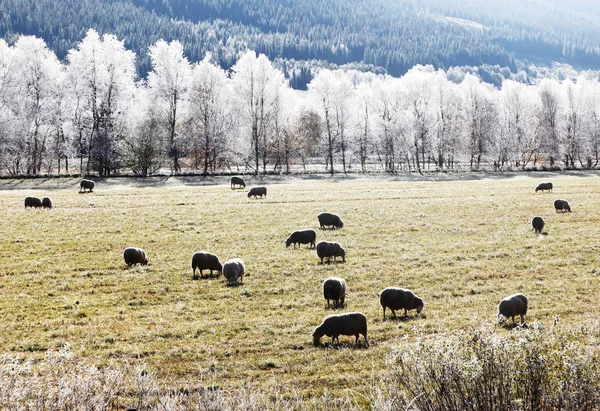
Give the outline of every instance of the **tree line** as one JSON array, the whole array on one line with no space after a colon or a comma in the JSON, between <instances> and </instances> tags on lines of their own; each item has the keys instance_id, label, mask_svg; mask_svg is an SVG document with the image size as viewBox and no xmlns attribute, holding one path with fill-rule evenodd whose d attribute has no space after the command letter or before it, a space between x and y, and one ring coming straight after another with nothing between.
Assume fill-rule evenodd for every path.
<instances>
[{"instance_id":1,"label":"tree line","mask_svg":"<svg viewBox=\"0 0 600 411\"><path fill-rule=\"evenodd\" d=\"M105 176L127 173L150 175L167 170L171 173L280 172L314 169L331 173L380 170L384 172L475 169L491 166L499 170L542 166L576 168L596 168L600 160L600 80L589 72L569 80L544 79L534 86L507 80L498 90L470 73L448 73L429 66L416 66L400 77L348 70L319 70L305 92L292 89L283 72L264 55L249 51L242 52L230 70L223 70L209 53L200 61L189 61L180 42L159 40L147 50L152 66L145 80L136 75L136 56L116 36L89 30L81 42L68 52L63 64L39 37L21 35L13 46L0 39L0 174L13 176L70 173L94 174Z\"/></svg>"}]
</instances>

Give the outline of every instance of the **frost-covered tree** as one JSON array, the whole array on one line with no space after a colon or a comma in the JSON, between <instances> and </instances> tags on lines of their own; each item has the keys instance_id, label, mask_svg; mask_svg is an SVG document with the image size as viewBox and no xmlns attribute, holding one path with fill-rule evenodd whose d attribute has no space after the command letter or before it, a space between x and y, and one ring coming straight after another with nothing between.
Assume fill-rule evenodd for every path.
<instances>
[{"instance_id":1,"label":"frost-covered tree","mask_svg":"<svg viewBox=\"0 0 600 411\"><path fill-rule=\"evenodd\" d=\"M71 95L69 112L75 133L74 140L81 162L82 172L88 173L92 169L96 170L102 177L120 169L123 140L127 128L126 114L133 99L135 71L135 54L125 49L123 42L112 35L105 34L102 38L93 30L89 30L77 48L70 51L67 57L69 63L67 73ZM83 157L87 155L87 164L83 166Z\"/></svg>"},{"instance_id":2,"label":"frost-covered tree","mask_svg":"<svg viewBox=\"0 0 600 411\"><path fill-rule=\"evenodd\" d=\"M582 99L583 95L582 86L587 85L583 78L576 83L568 80L562 84L564 106L562 112L563 119L560 131L562 135L561 139L563 146L563 160L565 167L575 168L575 161L579 161L583 167L583 163L581 157L584 149L583 122L584 107Z\"/></svg>"},{"instance_id":3,"label":"frost-covered tree","mask_svg":"<svg viewBox=\"0 0 600 411\"><path fill-rule=\"evenodd\" d=\"M42 165L48 150L50 136L53 130L51 124L55 107L60 104L58 92L60 82L62 78L62 66L53 52L49 50L43 40L32 36L21 36L15 44L15 66L18 71L15 81L15 98L13 103L14 107L15 119L13 123L13 132L20 141L21 154L24 162L22 172L28 175L36 175L41 171Z\"/></svg>"},{"instance_id":4,"label":"frost-covered tree","mask_svg":"<svg viewBox=\"0 0 600 411\"><path fill-rule=\"evenodd\" d=\"M242 130L248 136L251 150L250 160L254 163L254 171L257 175L262 164L263 172L266 172L266 166L270 159L270 149L269 144L272 137L273 123L281 106L278 101L280 97L281 90L288 86L282 71L275 68L264 54L256 55L255 51L246 51L238 60L233 68L232 81L239 98L241 113L240 117Z\"/></svg>"},{"instance_id":5,"label":"frost-covered tree","mask_svg":"<svg viewBox=\"0 0 600 411\"><path fill-rule=\"evenodd\" d=\"M324 121L324 126L326 153L326 168L329 168L330 173L334 175L334 153L339 149L344 173L347 173L347 160L348 138L347 134L350 120L350 101L354 88L353 84L349 77L341 70L332 71L328 70L321 70L315 77L308 86L308 90L320 114Z\"/></svg>"},{"instance_id":6,"label":"frost-covered tree","mask_svg":"<svg viewBox=\"0 0 600 411\"><path fill-rule=\"evenodd\" d=\"M125 155L127 167L135 174L145 176L151 175L159 170L167 161L160 125L158 123L159 115L154 111L157 109L152 99L148 90L144 87L138 87L135 92L134 103L128 113L128 135L125 141L125 145L126 151Z\"/></svg>"},{"instance_id":7,"label":"frost-covered tree","mask_svg":"<svg viewBox=\"0 0 600 411\"><path fill-rule=\"evenodd\" d=\"M2 170L6 170L9 174L19 174L21 166L21 151L19 147L19 137L12 132L13 126L15 120L14 102L17 98L16 94L17 86L18 69L15 49L7 44L3 39L0 39L0 162Z\"/></svg>"},{"instance_id":8,"label":"frost-covered tree","mask_svg":"<svg viewBox=\"0 0 600 411\"><path fill-rule=\"evenodd\" d=\"M378 154L384 165L386 171L392 173L397 172L397 164L406 154L406 145L403 141L403 135L405 135L406 124L407 118L404 110L406 91L401 80L399 79L386 76L378 79L372 83L372 86L374 95L373 100L374 126L378 142Z\"/></svg>"},{"instance_id":9,"label":"frost-covered tree","mask_svg":"<svg viewBox=\"0 0 600 411\"><path fill-rule=\"evenodd\" d=\"M434 135L434 131L437 126L438 117L435 109L438 105L436 101L437 95L433 91L431 85L435 78L435 72L432 66L417 66L409 71L402 79L404 85L406 89L406 97L408 106L406 112L411 130L412 150L414 162L418 171L421 173L431 156L432 139Z\"/></svg>"},{"instance_id":10,"label":"frost-covered tree","mask_svg":"<svg viewBox=\"0 0 600 411\"><path fill-rule=\"evenodd\" d=\"M494 146L495 139L497 128L497 108L494 96L494 90L490 85L484 84L476 77L468 74L461 84L463 92L465 96L465 121L464 130L467 143L469 160L471 169L479 169L483 156L489 152Z\"/></svg>"},{"instance_id":11,"label":"frost-covered tree","mask_svg":"<svg viewBox=\"0 0 600 411\"><path fill-rule=\"evenodd\" d=\"M151 97L157 106L156 112L158 116L157 120L165 140L166 150L172 162L171 168L173 173L180 172L179 160L187 154L185 149L186 143L180 131L187 118L188 113L187 106L188 91L191 79L191 64L184 55L182 44L178 41L167 42L160 39L156 44L149 47L149 54L152 65L152 70L148 75L148 85Z\"/></svg>"},{"instance_id":12,"label":"frost-covered tree","mask_svg":"<svg viewBox=\"0 0 600 411\"><path fill-rule=\"evenodd\" d=\"M219 67L211 60L211 56L207 55L204 60L193 67L192 76L189 93L189 119L190 125L188 129L192 136L191 152L193 167L197 169L202 168L204 176L209 172L215 172L221 164L226 164L228 151L230 143L231 133L236 125L236 119L234 101L234 92L225 71Z\"/></svg>"},{"instance_id":13,"label":"frost-covered tree","mask_svg":"<svg viewBox=\"0 0 600 411\"><path fill-rule=\"evenodd\" d=\"M541 103L539 115L540 121L540 127L539 131L541 136L540 141L540 154L547 155L551 166L554 166L556 159L560 157L561 153L560 136L560 111L561 99L559 85L555 80L545 79L538 85L538 92L540 96Z\"/></svg>"}]
</instances>

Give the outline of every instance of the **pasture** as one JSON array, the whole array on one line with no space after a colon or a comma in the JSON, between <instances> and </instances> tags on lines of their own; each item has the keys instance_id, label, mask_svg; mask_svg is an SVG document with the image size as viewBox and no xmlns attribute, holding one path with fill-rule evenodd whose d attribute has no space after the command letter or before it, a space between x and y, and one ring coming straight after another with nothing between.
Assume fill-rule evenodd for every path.
<instances>
[{"instance_id":1,"label":"pasture","mask_svg":"<svg viewBox=\"0 0 600 411\"><path fill-rule=\"evenodd\" d=\"M225 390L243 386L268 392L273 386L284 387L283 393L308 398L325 395L367 394L370 382L386 373L386 355L420 335L446 334L495 321L499 299L519 291L529 297L528 323L554 324L563 329L596 324L599 316L599 280L600 178L589 174L511 174L500 178L436 181L363 178L264 180L249 183L245 190L231 190L226 177L207 184L201 178L177 181L112 179L97 182L93 193L78 194L78 180L0 180L0 345L2 354L37 359L68 344L75 354L101 367L114 362L142 363L159 376L182 386L204 385ZM327 314L360 311L368 317L370 349L353 347L354 337L340 336L341 345L332 347L325 336L320 347L313 347L311 333ZM242 286L228 287L222 276L192 280L191 255L203 249L218 255L222 262L238 256L247 264ZM284 241L294 229L315 228L318 240L337 241L346 249L346 264L319 265L315 250L285 248ZM383 320L377 293L387 286L410 288L426 301L422 314L410 311L408 319ZM328 311L320 284L330 276L344 277L348 285L347 307ZM145 249L150 261L149 266L127 268L121 254L128 245ZM323 211L338 213L345 223L342 230L320 230L316 216ZM53 210L23 209L23 199L28 196L51 197ZM268 198L252 200L245 195L252 185L268 186ZM537 214L546 220L545 235L535 235L530 220ZM558 198L569 200L573 213L556 213L552 203ZM538 182L553 181L554 192L534 193ZM497 327L498 334L520 332Z\"/></svg>"}]
</instances>

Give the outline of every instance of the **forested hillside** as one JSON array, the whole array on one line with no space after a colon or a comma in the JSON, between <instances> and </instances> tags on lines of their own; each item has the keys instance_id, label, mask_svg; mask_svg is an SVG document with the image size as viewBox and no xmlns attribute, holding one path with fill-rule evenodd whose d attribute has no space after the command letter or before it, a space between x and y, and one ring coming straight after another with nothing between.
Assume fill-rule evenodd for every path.
<instances>
[{"instance_id":1,"label":"forested hillside","mask_svg":"<svg viewBox=\"0 0 600 411\"><path fill-rule=\"evenodd\" d=\"M125 41L125 46L138 54L137 69L143 78L150 69L148 47L159 39L182 41L188 59L199 62L209 50L222 67L228 68L233 65L239 52L249 48L265 54L283 69L295 88L304 88L311 77L310 68L319 67L334 68L341 65L399 76L417 64L431 64L435 67L447 69L453 66L485 66L496 72L507 67L512 74L529 63L548 66L555 62L567 63L578 68L600 68L600 37L599 8L590 2L579 0L567 7L558 5L556 1L527 1L510 0L500 3L488 1L402 0L391 2L380 0L329 1L255 0L104 0L92 1L70 0L3 0L0 4L0 35L11 44L20 33L42 37L61 60L82 39L90 27L101 33L110 33ZM498 82L491 76L487 81Z\"/></svg>"}]
</instances>

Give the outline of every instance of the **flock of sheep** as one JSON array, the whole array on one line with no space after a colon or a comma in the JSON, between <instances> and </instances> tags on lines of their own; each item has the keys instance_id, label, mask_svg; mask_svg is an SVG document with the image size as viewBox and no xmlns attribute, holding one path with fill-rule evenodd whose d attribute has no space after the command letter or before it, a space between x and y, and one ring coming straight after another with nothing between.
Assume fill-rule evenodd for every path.
<instances>
[{"instance_id":1,"label":"flock of sheep","mask_svg":"<svg viewBox=\"0 0 600 411\"><path fill-rule=\"evenodd\" d=\"M355 336L355 344L358 344L359 336L364 336L364 346L369 347L367 335L367 320L365 315L359 312L328 315L312 334L314 344L318 346L323 336L331 337L332 344L339 341L339 335ZM211 275L222 273L229 285L234 286L241 284L245 270L245 263L239 258L233 258L222 264L217 256L205 251L193 253L191 265L193 270L192 279L197 279L196 270L199 270L200 277L203 278L203 271L208 270ZM285 247L307 244L311 250L315 248L321 264L335 262L337 257L341 257L341 262L345 262L346 252L337 242L322 241L316 244L316 231L311 229L295 230L285 241ZM390 309L395 319L397 310L404 310L404 318L411 309L420 314L424 306L424 301L410 290L394 287L387 287L379 293L380 303L383 310L383 321L386 317L386 309ZM522 294L514 294L501 300L498 307L498 320L502 322L509 318L515 323L515 317L519 315L522 325L527 312L528 298ZM338 276L325 279L322 285L323 294L329 308L332 302L334 308L344 308L347 289L346 281ZM124 262L129 266L138 264L147 265L149 260L144 250L129 246L123 253ZM339 215L325 212L317 216L321 229L330 228L334 230L343 228L344 224ZM41 200L35 197L25 197L25 207L40 208L52 208L52 201L47 196ZM542 217L536 215L532 220L532 226L536 233L542 233L545 223ZM572 212L567 201L558 199L554 202L555 210L559 212ZM248 198L267 195L267 187L253 187L248 193ZM92 192L95 185L93 181L84 179L80 183L80 192ZM231 189L247 187L243 178L235 176L230 181ZM552 183L542 183L536 187L535 191L552 191L553 187Z\"/></svg>"}]
</instances>

